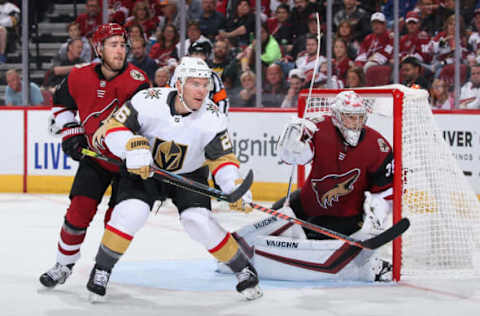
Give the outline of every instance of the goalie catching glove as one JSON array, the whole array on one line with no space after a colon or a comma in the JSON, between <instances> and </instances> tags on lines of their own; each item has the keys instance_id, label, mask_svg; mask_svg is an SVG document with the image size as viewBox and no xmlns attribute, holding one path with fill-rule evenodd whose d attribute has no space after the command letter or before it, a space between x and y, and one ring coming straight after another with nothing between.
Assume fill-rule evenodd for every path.
<instances>
[{"instance_id":1,"label":"goalie catching glove","mask_svg":"<svg viewBox=\"0 0 480 316\"><path fill-rule=\"evenodd\" d=\"M364 222L362 230L371 232L377 230L383 230L387 219L391 209L389 203L383 198L378 194L373 194L368 191L364 192L365 196L365 200L363 205L364 211Z\"/></svg>"},{"instance_id":2,"label":"goalie catching glove","mask_svg":"<svg viewBox=\"0 0 480 316\"><path fill-rule=\"evenodd\" d=\"M152 174L150 167L152 160L149 141L144 137L140 136L136 136L128 140L126 147L125 161L128 172L139 176L144 180L151 176Z\"/></svg>"},{"instance_id":3,"label":"goalie catching glove","mask_svg":"<svg viewBox=\"0 0 480 316\"><path fill-rule=\"evenodd\" d=\"M301 119L294 117L291 122L287 124L279 140L277 147L277 151L281 160L288 164L298 165L299 164L303 165L309 162L313 157L313 151L310 145L313 134L318 130L315 124L309 120L305 119Z\"/></svg>"},{"instance_id":4,"label":"goalie catching glove","mask_svg":"<svg viewBox=\"0 0 480 316\"><path fill-rule=\"evenodd\" d=\"M63 128L60 133L62 137L62 142L61 146L64 153L69 156L76 161L80 161L83 157L83 155L81 152L82 148L87 147L87 140L86 140L83 127L77 122L72 122L65 124Z\"/></svg>"}]
</instances>

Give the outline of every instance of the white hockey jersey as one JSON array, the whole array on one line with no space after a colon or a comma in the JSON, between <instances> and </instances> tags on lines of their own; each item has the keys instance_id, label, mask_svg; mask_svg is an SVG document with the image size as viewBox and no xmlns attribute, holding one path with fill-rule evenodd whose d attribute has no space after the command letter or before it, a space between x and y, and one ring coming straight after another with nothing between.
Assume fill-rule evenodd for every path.
<instances>
[{"instance_id":1,"label":"white hockey jersey","mask_svg":"<svg viewBox=\"0 0 480 316\"><path fill-rule=\"evenodd\" d=\"M174 105L177 90L170 88L150 88L138 92L130 101L125 103L114 115L105 132L105 142L111 151L120 158L124 159L126 149L125 145L129 138L136 134L142 135L148 139L151 145L154 167L177 173L188 173L194 171L207 164L213 174L224 165L232 164L238 167L239 163L233 152L233 147L227 131L227 120L225 114L220 112L217 105L207 98L200 109L186 115L175 114Z\"/></svg>"}]
</instances>

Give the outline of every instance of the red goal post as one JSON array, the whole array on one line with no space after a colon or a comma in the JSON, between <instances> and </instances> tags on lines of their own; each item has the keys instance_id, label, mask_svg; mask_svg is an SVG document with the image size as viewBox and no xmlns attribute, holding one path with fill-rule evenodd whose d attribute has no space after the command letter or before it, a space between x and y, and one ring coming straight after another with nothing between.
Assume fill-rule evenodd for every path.
<instances>
[{"instance_id":1,"label":"red goal post","mask_svg":"<svg viewBox=\"0 0 480 316\"><path fill-rule=\"evenodd\" d=\"M381 132L394 147L394 181L393 222L395 223L403 217L408 217L412 223L411 227L402 237L395 240L391 249L394 270L393 277L398 281L402 277L441 276L450 277L469 277L480 273L480 205L476 196L457 164L434 121L433 116L428 100L428 93L424 90L413 89L398 85L353 90L365 99L371 110L367 124ZM325 89L313 89L309 107L305 110L309 90L301 90L298 99L298 116L309 118L330 115L329 107L338 93L345 90ZM306 171L304 166L299 166L297 172L297 183L299 188L305 184Z\"/></svg>"}]
</instances>

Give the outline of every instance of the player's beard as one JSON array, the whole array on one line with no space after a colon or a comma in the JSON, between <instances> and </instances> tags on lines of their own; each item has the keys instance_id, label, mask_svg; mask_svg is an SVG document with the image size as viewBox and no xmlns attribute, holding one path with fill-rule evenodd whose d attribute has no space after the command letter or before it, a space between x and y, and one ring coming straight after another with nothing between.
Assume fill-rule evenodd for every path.
<instances>
[{"instance_id":1,"label":"player's beard","mask_svg":"<svg viewBox=\"0 0 480 316\"><path fill-rule=\"evenodd\" d=\"M105 67L109 70L113 72L119 72L124 68L125 64L125 59L124 57L122 61L112 58L110 59L108 58L104 58L103 63Z\"/></svg>"}]
</instances>

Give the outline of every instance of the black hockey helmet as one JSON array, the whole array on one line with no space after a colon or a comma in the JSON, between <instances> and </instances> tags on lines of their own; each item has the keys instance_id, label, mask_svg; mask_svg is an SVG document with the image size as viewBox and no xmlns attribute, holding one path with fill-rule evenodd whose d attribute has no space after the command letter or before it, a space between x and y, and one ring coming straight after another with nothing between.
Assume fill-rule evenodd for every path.
<instances>
[{"instance_id":1,"label":"black hockey helmet","mask_svg":"<svg viewBox=\"0 0 480 316\"><path fill-rule=\"evenodd\" d=\"M212 50L212 46L211 45L208 41L204 41L200 42L197 41L190 45L188 52L189 56L196 53L201 53L205 55L208 60Z\"/></svg>"}]
</instances>

